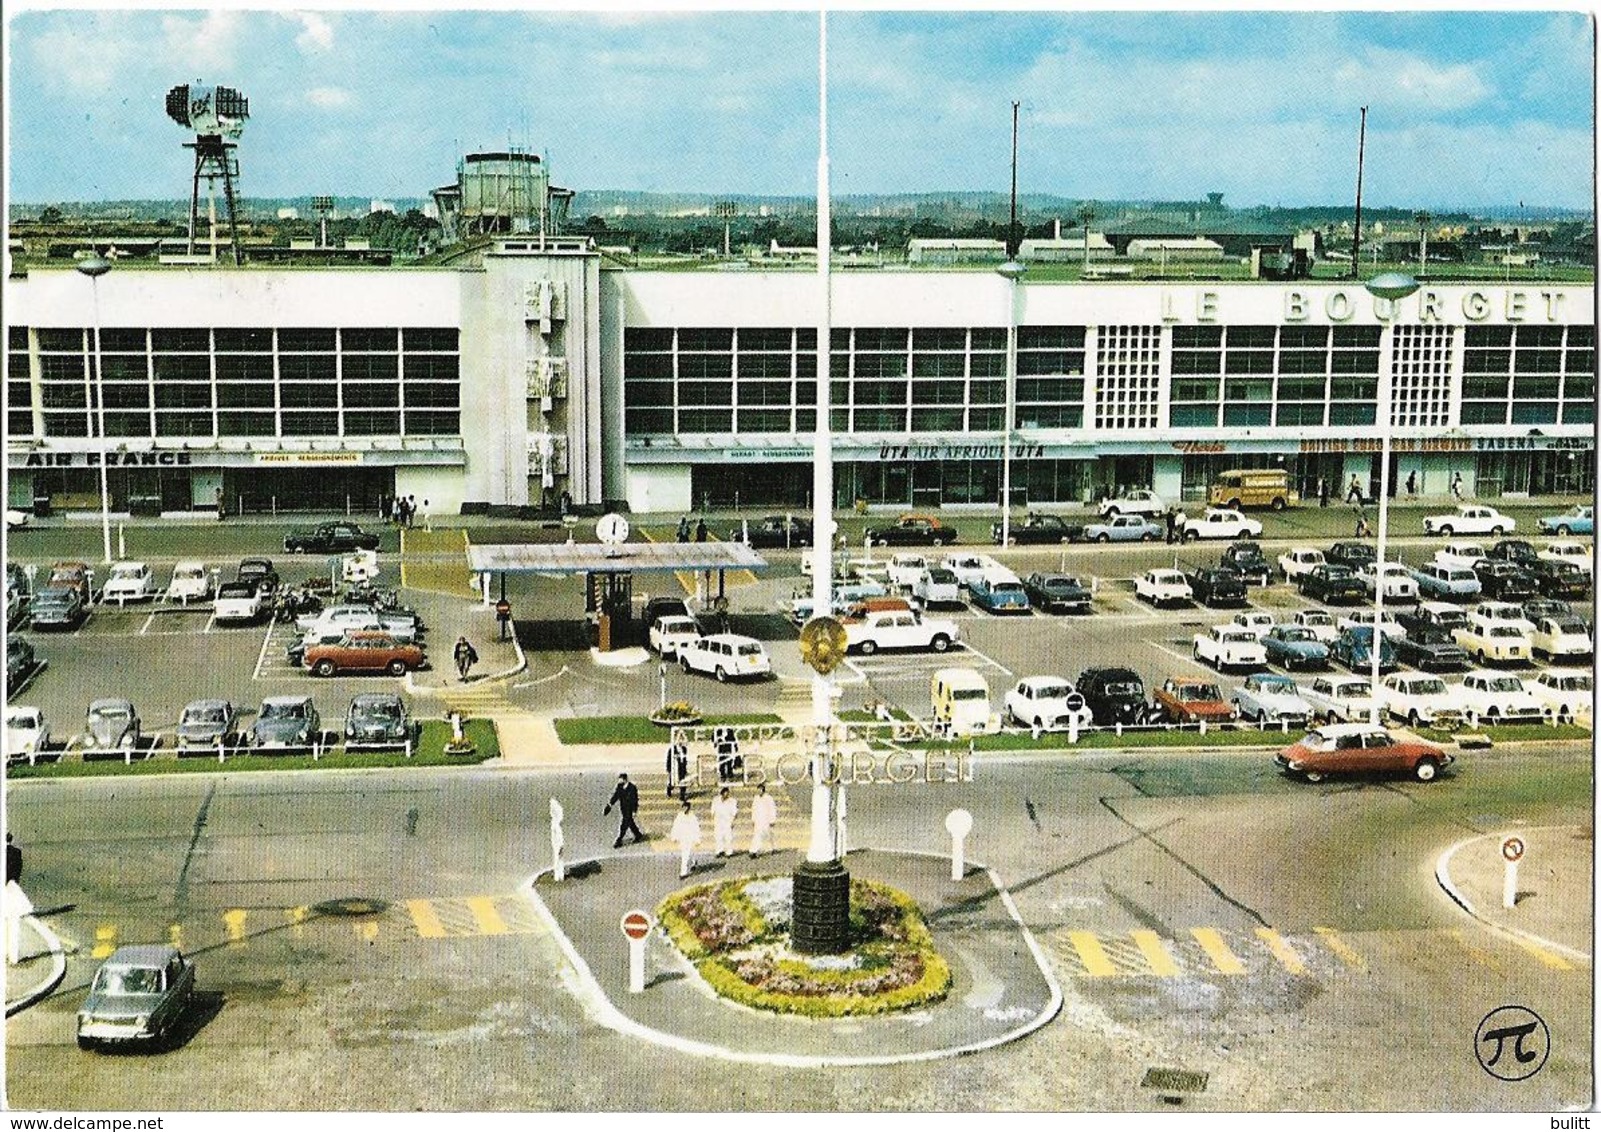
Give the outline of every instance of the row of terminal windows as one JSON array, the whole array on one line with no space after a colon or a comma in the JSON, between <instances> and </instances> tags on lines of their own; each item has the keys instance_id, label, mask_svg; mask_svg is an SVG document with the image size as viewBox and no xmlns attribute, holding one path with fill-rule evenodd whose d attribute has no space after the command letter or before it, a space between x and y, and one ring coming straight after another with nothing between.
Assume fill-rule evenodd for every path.
<instances>
[{"instance_id":1,"label":"row of terminal windows","mask_svg":"<svg viewBox=\"0 0 1601 1132\"><path fill-rule=\"evenodd\" d=\"M32 332L37 351L31 354L27 327L12 327L7 338L7 426L11 436L35 434L35 362L37 366L37 405L47 438L98 436L96 389L102 389L106 436L131 438L243 436L286 437L460 435L459 332L454 328L105 328L96 353L93 330L42 328ZM95 382L97 355L103 384Z\"/></svg>"}]
</instances>

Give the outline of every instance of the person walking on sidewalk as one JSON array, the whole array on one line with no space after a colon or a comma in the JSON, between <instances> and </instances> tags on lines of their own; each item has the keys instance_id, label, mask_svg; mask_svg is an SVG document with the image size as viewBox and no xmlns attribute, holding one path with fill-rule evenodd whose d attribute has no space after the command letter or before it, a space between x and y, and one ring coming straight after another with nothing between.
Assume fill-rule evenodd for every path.
<instances>
[{"instance_id":1,"label":"person walking on sidewalk","mask_svg":"<svg viewBox=\"0 0 1601 1132\"><path fill-rule=\"evenodd\" d=\"M1328 505L1329 499L1329 491L1327 482L1324 477L1319 477L1317 481L1317 493L1319 500L1319 506L1325 509Z\"/></svg>"},{"instance_id":2,"label":"person walking on sidewalk","mask_svg":"<svg viewBox=\"0 0 1601 1132\"><path fill-rule=\"evenodd\" d=\"M676 780L680 801L687 801L688 765L688 751L687 744L680 740L669 742L666 753L666 770L667 784L666 795L670 798L674 791Z\"/></svg>"},{"instance_id":3,"label":"person walking on sidewalk","mask_svg":"<svg viewBox=\"0 0 1601 1132\"><path fill-rule=\"evenodd\" d=\"M1453 476L1450 487L1453 496L1459 502L1463 501L1462 480L1462 473L1458 470Z\"/></svg>"},{"instance_id":4,"label":"person walking on sidewalk","mask_svg":"<svg viewBox=\"0 0 1601 1132\"><path fill-rule=\"evenodd\" d=\"M695 529L695 536L694 541L697 543L705 543L708 539L708 528L704 516L698 520Z\"/></svg>"},{"instance_id":5,"label":"person walking on sidewalk","mask_svg":"<svg viewBox=\"0 0 1601 1132\"><path fill-rule=\"evenodd\" d=\"M754 828L749 852L752 857L773 852L772 841L772 830L777 820L776 799L767 793L766 783L759 783L751 807Z\"/></svg>"},{"instance_id":6,"label":"person walking on sidewalk","mask_svg":"<svg viewBox=\"0 0 1601 1132\"><path fill-rule=\"evenodd\" d=\"M464 635L459 637L453 651L453 655L460 681L465 682L472 666L477 663L479 656Z\"/></svg>"},{"instance_id":7,"label":"person walking on sidewalk","mask_svg":"<svg viewBox=\"0 0 1601 1132\"><path fill-rule=\"evenodd\" d=\"M692 811L690 803L686 800L682 804L681 811L675 818L669 833L670 839L678 845L680 850L680 879L687 878L691 872L692 862L692 855L700 840L701 830L698 820Z\"/></svg>"},{"instance_id":8,"label":"person walking on sidewalk","mask_svg":"<svg viewBox=\"0 0 1601 1132\"><path fill-rule=\"evenodd\" d=\"M1347 492L1346 501L1352 504L1359 504L1363 501L1363 496L1357 475L1353 475Z\"/></svg>"},{"instance_id":9,"label":"person walking on sidewalk","mask_svg":"<svg viewBox=\"0 0 1601 1132\"><path fill-rule=\"evenodd\" d=\"M1417 473L1415 469L1410 472L1406 481L1406 492L1409 497L1415 497L1417 493Z\"/></svg>"},{"instance_id":10,"label":"person walking on sidewalk","mask_svg":"<svg viewBox=\"0 0 1601 1132\"><path fill-rule=\"evenodd\" d=\"M639 794L637 786L630 781L626 773L620 773L617 784L603 811L603 815L609 815L614 805L620 810L620 827L613 848L620 848L623 843L624 833L632 833L634 844L646 839L634 819L639 807Z\"/></svg>"},{"instance_id":11,"label":"person walking on sidewalk","mask_svg":"<svg viewBox=\"0 0 1601 1132\"><path fill-rule=\"evenodd\" d=\"M729 787L723 785L717 798L712 802L711 809L714 825L714 841L717 857L723 857L733 855L733 827L738 808L737 800L732 797Z\"/></svg>"},{"instance_id":12,"label":"person walking on sidewalk","mask_svg":"<svg viewBox=\"0 0 1601 1132\"><path fill-rule=\"evenodd\" d=\"M689 517L685 514L681 519L678 525L676 541L679 543L686 543L690 542L691 528Z\"/></svg>"}]
</instances>

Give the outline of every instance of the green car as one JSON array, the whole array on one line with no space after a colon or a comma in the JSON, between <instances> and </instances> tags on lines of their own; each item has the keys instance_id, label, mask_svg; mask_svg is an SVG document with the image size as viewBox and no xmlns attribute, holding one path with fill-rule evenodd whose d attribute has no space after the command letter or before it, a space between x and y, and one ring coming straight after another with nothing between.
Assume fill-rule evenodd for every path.
<instances>
[{"instance_id":1,"label":"green car","mask_svg":"<svg viewBox=\"0 0 1601 1132\"><path fill-rule=\"evenodd\" d=\"M118 948L101 966L77 1015L77 1044L84 1050L103 1044L141 1042L163 1047L175 1033L194 995L195 979L194 966L177 948L167 945L131 945Z\"/></svg>"}]
</instances>

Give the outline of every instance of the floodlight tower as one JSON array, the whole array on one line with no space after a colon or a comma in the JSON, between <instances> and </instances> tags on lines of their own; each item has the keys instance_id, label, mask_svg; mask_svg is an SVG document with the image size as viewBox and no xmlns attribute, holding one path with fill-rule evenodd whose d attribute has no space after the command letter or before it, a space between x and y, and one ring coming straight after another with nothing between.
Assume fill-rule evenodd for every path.
<instances>
[{"instance_id":1,"label":"floodlight tower","mask_svg":"<svg viewBox=\"0 0 1601 1132\"><path fill-rule=\"evenodd\" d=\"M334 209L334 201L332 196L318 195L311 198L312 207L319 220L319 238L318 247L323 248L329 247L327 230L328 220Z\"/></svg>"},{"instance_id":2,"label":"floodlight tower","mask_svg":"<svg viewBox=\"0 0 1601 1132\"><path fill-rule=\"evenodd\" d=\"M719 201L714 206L714 213L723 220L724 231L723 256L727 259L731 254L731 221L738 211L738 203L731 201Z\"/></svg>"},{"instance_id":3,"label":"floodlight tower","mask_svg":"<svg viewBox=\"0 0 1601 1132\"><path fill-rule=\"evenodd\" d=\"M188 254L193 256L201 179L206 179L213 202L217 178L223 181L228 226L235 264L242 265L242 253L237 226L235 185L238 175L238 163L232 152L248 117L248 101L241 93L231 87L186 85L172 87L166 95L166 110L170 118L183 128L195 131L195 141L186 144L195 154L188 232Z\"/></svg>"}]
</instances>

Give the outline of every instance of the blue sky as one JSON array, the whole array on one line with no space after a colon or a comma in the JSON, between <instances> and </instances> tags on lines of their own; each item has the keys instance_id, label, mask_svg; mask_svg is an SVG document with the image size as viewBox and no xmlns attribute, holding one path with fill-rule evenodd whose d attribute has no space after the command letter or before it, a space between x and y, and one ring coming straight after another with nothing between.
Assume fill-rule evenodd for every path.
<instances>
[{"instance_id":1,"label":"blue sky","mask_svg":"<svg viewBox=\"0 0 1601 1132\"><path fill-rule=\"evenodd\" d=\"M1587 208L1593 195L1592 43L1588 16L1574 12L1271 13L845 12L830 15L831 159L836 193L1006 189L1011 100L1021 101L1020 190L1094 198L1192 198L1220 190L1233 205L1343 203L1353 195L1358 106L1369 105L1366 201L1406 206L1465 207L1517 204ZM250 97L252 117L239 149L245 196L417 196L452 179L457 153L518 143L549 153L557 183L575 188L761 194L812 193L816 150L816 15L791 12L481 12L54 10L8 16L10 197L29 202L184 195L189 167L183 132L163 115L164 91L184 80L237 86Z\"/></svg>"}]
</instances>

